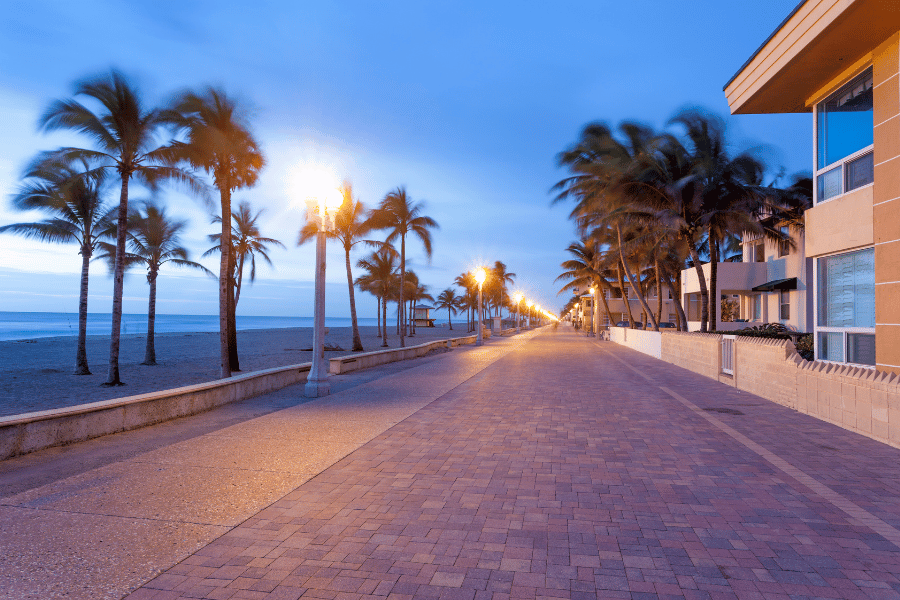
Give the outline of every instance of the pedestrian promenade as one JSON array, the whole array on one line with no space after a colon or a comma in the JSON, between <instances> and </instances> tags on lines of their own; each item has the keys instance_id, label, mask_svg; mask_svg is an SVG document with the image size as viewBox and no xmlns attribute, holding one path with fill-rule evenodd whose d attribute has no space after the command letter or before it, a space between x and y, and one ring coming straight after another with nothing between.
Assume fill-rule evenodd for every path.
<instances>
[{"instance_id":1,"label":"pedestrian promenade","mask_svg":"<svg viewBox=\"0 0 900 600\"><path fill-rule=\"evenodd\" d=\"M247 599L350 598L738 598L743 599L900 598L900 451L614 344L594 341L563 326L442 355L407 370L358 382L323 400L291 407L0 499L0 509L25 514L52 513L57 530L87 514L99 519L111 485L121 495L129 470L157 488L152 510L132 493L119 502L119 535L129 536L131 553L158 551L154 544L169 543L170 567L127 597L133 600L185 598ZM155 519L193 541L135 535ZM8 522L3 521L2 561L9 561ZM111 568L95 567L107 577L115 571L117 556L103 556ZM176 488L195 478L188 502ZM226 486L214 477L218 469L230 469ZM241 511L223 507L251 495ZM185 470L180 480L164 474L167 467ZM291 449L273 466L264 457ZM331 454L310 463L318 447ZM83 543L97 546L85 528ZM60 535L47 528L40 536Z\"/></svg>"}]
</instances>

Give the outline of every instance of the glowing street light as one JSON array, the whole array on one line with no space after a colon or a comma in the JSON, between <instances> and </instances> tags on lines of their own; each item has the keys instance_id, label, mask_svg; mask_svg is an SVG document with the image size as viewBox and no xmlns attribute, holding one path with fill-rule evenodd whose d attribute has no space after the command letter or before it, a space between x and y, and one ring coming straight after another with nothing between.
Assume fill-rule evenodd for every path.
<instances>
[{"instance_id":1,"label":"glowing street light","mask_svg":"<svg viewBox=\"0 0 900 600\"><path fill-rule=\"evenodd\" d=\"M309 398L314 398L328 395L330 391L328 380L328 371L324 357L324 333L326 249L326 234L335 228L335 216L344 201L343 195L339 189L326 186L318 186L306 200L308 221L315 224L317 229L316 240L316 256L313 349L313 360L304 389L304 395Z\"/></svg>"},{"instance_id":2,"label":"glowing street light","mask_svg":"<svg viewBox=\"0 0 900 600\"><path fill-rule=\"evenodd\" d=\"M474 278L478 284L478 323L475 346L479 346L483 345L483 337L482 330L483 326L482 319L482 292L483 284L487 277L487 273L485 269L479 266L473 273Z\"/></svg>"},{"instance_id":3,"label":"glowing street light","mask_svg":"<svg viewBox=\"0 0 900 600\"><path fill-rule=\"evenodd\" d=\"M520 304L524 297L521 292L517 292L514 294L514 298L516 305L516 334L520 333Z\"/></svg>"}]
</instances>

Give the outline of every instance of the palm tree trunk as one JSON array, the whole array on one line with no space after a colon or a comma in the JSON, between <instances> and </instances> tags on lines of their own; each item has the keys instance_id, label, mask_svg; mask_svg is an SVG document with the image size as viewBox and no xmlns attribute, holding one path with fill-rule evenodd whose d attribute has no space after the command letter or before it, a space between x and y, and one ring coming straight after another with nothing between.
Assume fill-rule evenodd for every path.
<instances>
[{"instance_id":1,"label":"palm tree trunk","mask_svg":"<svg viewBox=\"0 0 900 600\"><path fill-rule=\"evenodd\" d=\"M228 313L229 297L233 298L229 274L231 242L231 204L230 189L223 183L220 188L221 215L220 258L219 291L220 361L220 378L226 378L231 377L229 342Z\"/></svg>"},{"instance_id":2,"label":"palm tree trunk","mask_svg":"<svg viewBox=\"0 0 900 600\"><path fill-rule=\"evenodd\" d=\"M119 356L121 332L122 302L124 283L124 264L126 235L127 231L128 197L128 190L130 173L123 174L117 218L118 225L117 229L116 252L114 272L114 281L109 363L106 386L122 385L119 370Z\"/></svg>"},{"instance_id":3,"label":"palm tree trunk","mask_svg":"<svg viewBox=\"0 0 900 600\"><path fill-rule=\"evenodd\" d=\"M238 274L234 298L234 302L235 310L238 303L241 292L242 282L242 273L245 260L245 255L242 255L238 264L237 272Z\"/></svg>"},{"instance_id":4,"label":"palm tree trunk","mask_svg":"<svg viewBox=\"0 0 900 600\"><path fill-rule=\"evenodd\" d=\"M659 260L655 258L654 261L655 277L656 281L657 303L657 325L656 330L659 330L658 324L662 321L663 304L662 289L661 272L659 264Z\"/></svg>"},{"instance_id":5,"label":"palm tree trunk","mask_svg":"<svg viewBox=\"0 0 900 600\"><path fill-rule=\"evenodd\" d=\"M612 317L607 300L605 296L605 290L601 289L598 289L598 293L602 300L607 317L610 324L614 324L616 321L613 320ZM517 318L518 320L518 313Z\"/></svg>"},{"instance_id":6,"label":"palm tree trunk","mask_svg":"<svg viewBox=\"0 0 900 600\"><path fill-rule=\"evenodd\" d=\"M709 301L708 290L705 275L703 271L698 252L690 240L686 240L688 243L690 255L697 273L701 297L701 325L700 332L708 332L708 305Z\"/></svg>"},{"instance_id":7,"label":"palm tree trunk","mask_svg":"<svg viewBox=\"0 0 900 600\"><path fill-rule=\"evenodd\" d=\"M382 347L388 347L387 338L387 298L386 296L382 298L382 334L383 340Z\"/></svg>"},{"instance_id":8,"label":"palm tree trunk","mask_svg":"<svg viewBox=\"0 0 900 600\"><path fill-rule=\"evenodd\" d=\"M719 257L719 247L717 238L714 235L712 228L710 228L708 238L710 258L711 262L710 271L710 285L709 294L710 298L708 319L713 330L717 329L719 308L721 301L718 297L717 290L717 265Z\"/></svg>"},{"instance_id":9,"label":"palm tree trunk","mask_svg":"<svg viewBox=\"0 0 900 600\"><path fill-rule=\"evenodd\" d=\"M667 285L673 296L673 300L676 310L677 327L679 331L687 331L687 318L681 302L680 291L680 286L676 286L667 272L665 276Z\"/></svg>"},{"instance_id":10,"label":"palm tree trunk","mask_svg":"<svg viewBox=\"0 0 900 600\"><path fill-rule=\"evenodd\" d=\"M617 278L622 298L626 308L629 325L629 327L634 327L634 321L630 305L630 300L628 297L622 273L622 262L619 260L616 267Z\"/></svg>"},{"instance_id":11,"label":"palm tree trunk","mask_svg":"<svg viewBox=\"0 0 900 600\"><path fill-rule=\"evenodd\" d=\"M415 336L415 311L414 313L415 300L411 298L409 306L409 311L407 314L411 317L409 318L410 332L410 337Z\"/></svg>"},{"instance_id":12,"label":"palm tree trunk","mask_svg":"<svg viewBox=\"0 0 900 600\"><path fill-rule=\"evenodd\" d=\"M401 235L401 256L400 279L400 284L398 308L398 316L400 327L400 346L405 348L405 331L404 308L405 264L405 231Z\"/></svg>"},{"instance_id":13,"label":"palm tree trunk","mask_svg":"<svg viewBox=\"0 0 900 600\"><path fill-rule=\"evenodd\" d=\"M377 302L376 306L377 328L377 337L381 337L381 300L380 296L376 296L376 302Z\"/></svg>"},{"instance_id":14,"label":"palm tree trunk","mask_svg":"<svg viewBox=\"0 0 900 600\"><path fill-rule=\"evenodd\" d=\"M345 259L348 283L351 315L352 331L352 351L363 351L363 346L361 341L357 319L353 279L352 275L350 257L350 247L345 245Z\"/></svg>"},{"instance_id":15,"label":"palm tree trunk","mask_svg":"<svg viewBox=\"0 0 900 600\"><path fill-rule=\"evenodd\" d=\"M235 258L233 253L229 253L229 280L228 284L229 288L228 301L228 336L229 356L230 372L240 372L236 332L236 305L234 293L235 289L234 275L235 269Z\"/></svg>"},{"instance_id":16,"label":"palm tree trunk","mask_svg":"<svg viewBox=\"0 0 900 600\"><path fill-rule=\"evenodd\" d=\"M86 338L87 318L89 271L89 266L92 252L89 244L84 244L81 251L82 257L82 266L80 286L79 309L79 328L76 358L75 375L91 375L88 364L86 353Z\"/></svg>"},{"instance_id":17,"label":"palm tree trunk","mask_svg":"<svg viewBox=\"0 0 900 600\"><path fill-rule=\"evenodd\" d=\"M642 307L644 314L654 321L655 320L643 294L640 287L636 282L629 268L622 252L622 244L623 244L620 225L616 226L618 237L618 247L620 258L629 281L633 289L638 296L639 301ZM653 324L655 328L658 328L658 324L654 322Z\"/></svg>"},{"instance_id":18,"label":"palm tree trunk","mask_svg":"<svg viewBox=\"0 0 900 600\"><path fill-rule=\"evenodd\" d=\"M146 342L145 357L142 364L147 365L156 365L155 352L155 320L156 298L156 283L158 272L152 268L148 275L149 291L148 316L147 335Z\"/></svg>"}]
</instances>

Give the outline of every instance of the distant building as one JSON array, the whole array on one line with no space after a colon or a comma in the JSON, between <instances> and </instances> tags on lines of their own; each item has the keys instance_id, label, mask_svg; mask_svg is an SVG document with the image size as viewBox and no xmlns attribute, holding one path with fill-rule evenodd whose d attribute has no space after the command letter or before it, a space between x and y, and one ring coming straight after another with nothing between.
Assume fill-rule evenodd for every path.
<instances>
[{"instance_id":1,"label":"distant building","mask_svg":"<svg viewBox=\"0 0 900 600\"><path fill-rule=\"evenodd\" d=\"M787 113L812 112L814 206L805 213L805 253L810 259L810 286L814 299L813 321L817 359L872 366L900 373L900 85L898 81L898 58L900 47L900 7L895 0L806 0L800 4L726 85L725 92L733 114Z\"/></svg>"},{"instance_id":2,"label":"distant building","mask_svg":"<svg viewBox=\"0 0 900 600\"><path fill-rule=\"evenodd\" d=\"M414 305L413 318L415 327L434 327L435 319L430 317L430 311L433 307L425 305Z\"/></svg>"}]
</instances>

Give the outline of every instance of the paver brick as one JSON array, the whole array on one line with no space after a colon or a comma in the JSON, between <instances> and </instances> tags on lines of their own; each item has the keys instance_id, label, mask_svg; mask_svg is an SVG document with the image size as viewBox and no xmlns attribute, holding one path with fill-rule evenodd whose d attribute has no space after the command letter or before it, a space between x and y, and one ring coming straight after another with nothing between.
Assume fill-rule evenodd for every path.
<instances>
[{"instance_id":1,"label":"paver brick","mask_svg":"<svg viewBox=\"0 0 900 600\"><path fill-rule=\"evenodd\" d=\"M839 506L778 467L734 436L743 436L869 514L900 528L900 451L619 346L596 343L565 330L537 336L346 457L149 584L176 594L180 583L215 594L242 586L231 598L270 593L270 598L345 598L371 596L394 598L670 598L703 599L900 598L900 549ZM742 414L713 413L727 428L703 417L704 408L729 408ZM372 398L371 405L388 411L397 398ZM475 360L488 346L446 360ZM671 389L698 408L694 411L661 388ZM439 360L428 366L438 375L421 381L439 382Z\"/></svg>"}]
</instances>

